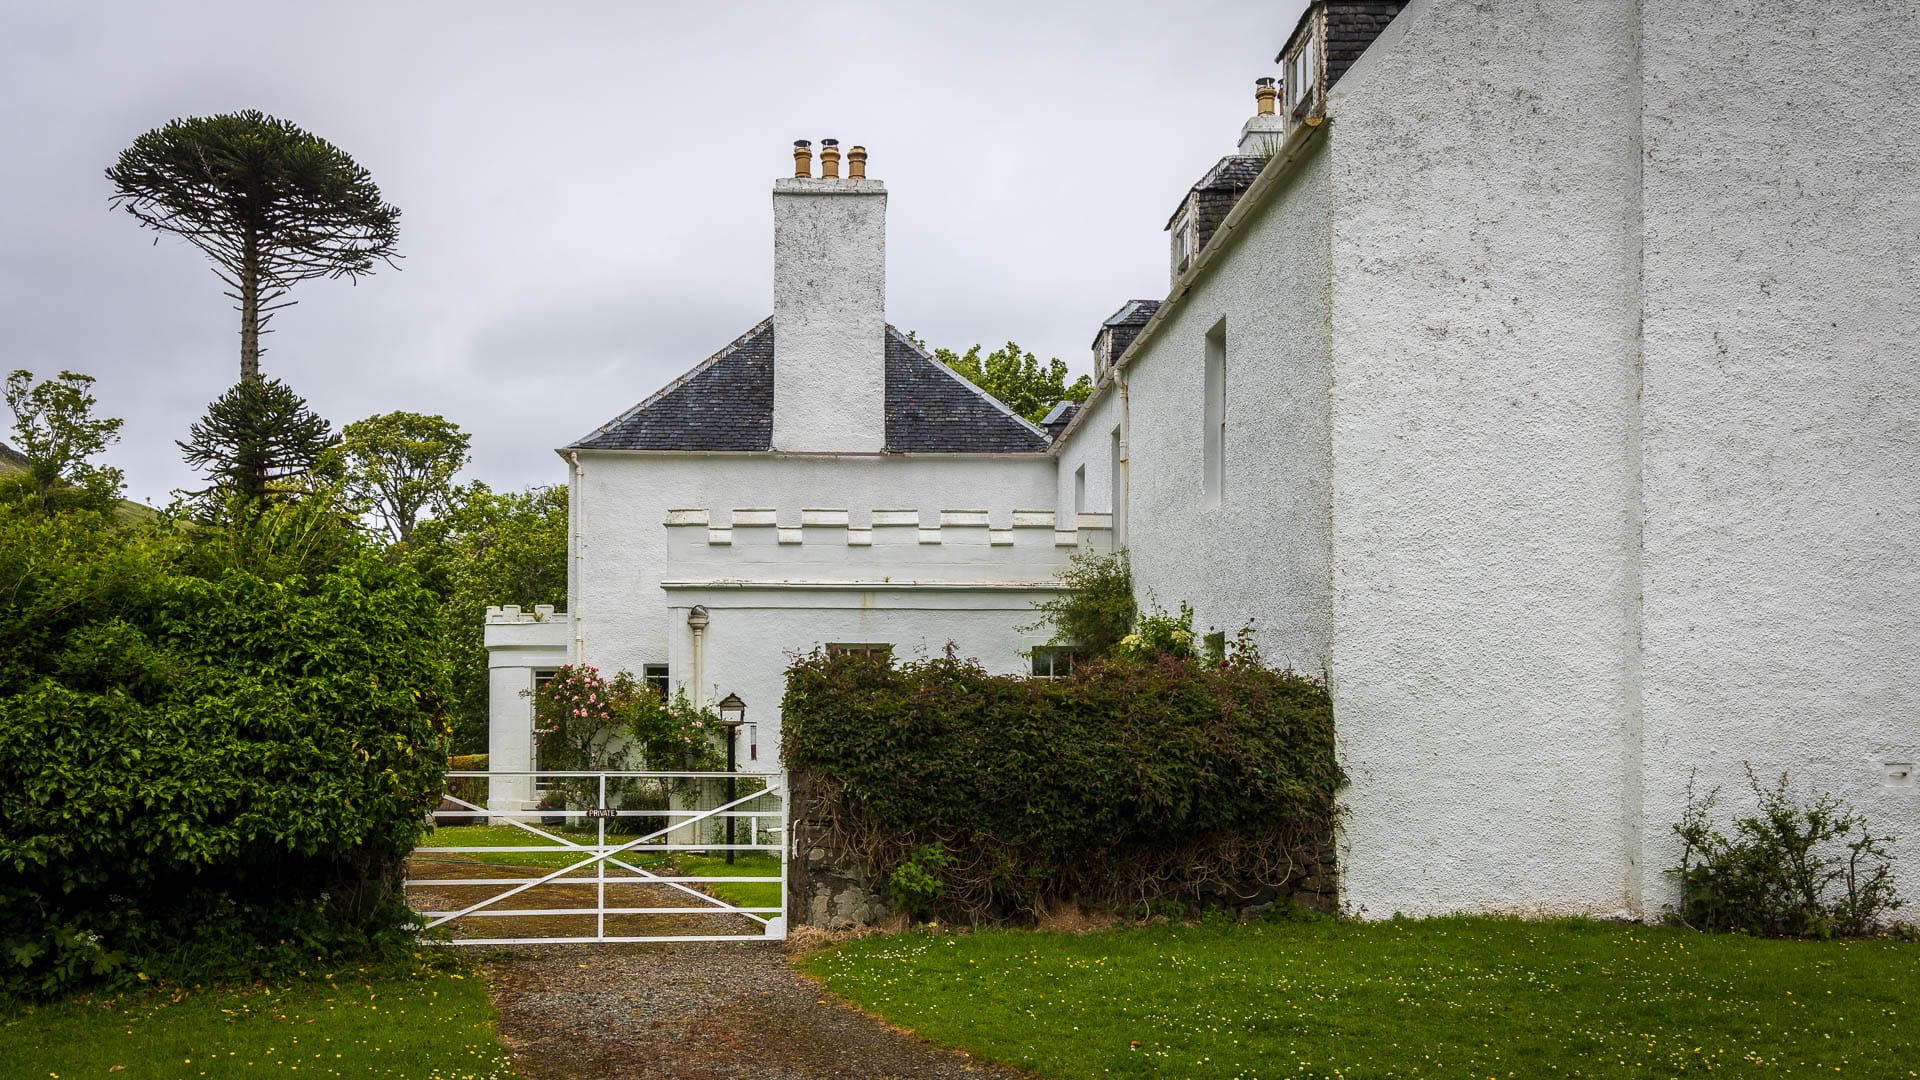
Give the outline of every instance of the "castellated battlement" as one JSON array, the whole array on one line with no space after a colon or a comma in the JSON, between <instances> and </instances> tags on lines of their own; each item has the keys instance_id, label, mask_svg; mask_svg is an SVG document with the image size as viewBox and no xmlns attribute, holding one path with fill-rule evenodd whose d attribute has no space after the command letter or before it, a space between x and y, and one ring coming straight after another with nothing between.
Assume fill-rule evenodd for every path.
<instances>
[{"instance_id":1,"label":"castellated battlement","mask_svg":"<svg viewBox=\"0 0 1920 1080\"><path fill-rule=\"evenodd\" d=\"M996 526L985 509L958 509L925 516L915 509L876 508L864 515L864 525L847 509L805 509L784 522L772 508L736 508L724 514L706 509L678 509L667 512L669 579L685 581L856 582L887 584L1033 584L1057 582L1071 555L1082 550L1105 552L1112 548L1111 516L1107 514L1081 514L1061 527L1052 510L1014 510L1001 528Z\"/></svg>"},{"instance_id":2,"label":"castellated battlement","mask_svg":"<svg viewBox=\"0 0 1920 1080\"><path fill-rule=\"evenodd\" d=\"M509 625L543 623L555 621L557 616L553 605L535 605L531 611L524 610L520 605L491 605L486 608L485 622L490 625Z\"/></svg>"}]
</instances>

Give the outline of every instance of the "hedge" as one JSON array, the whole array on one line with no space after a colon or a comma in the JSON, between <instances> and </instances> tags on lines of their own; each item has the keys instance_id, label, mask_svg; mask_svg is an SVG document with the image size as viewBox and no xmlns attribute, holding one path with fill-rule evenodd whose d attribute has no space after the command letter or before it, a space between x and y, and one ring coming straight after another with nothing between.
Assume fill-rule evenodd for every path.
<instances>
[{"instance_id":1,"label":"hedge","mask_svg":"<svg viewBox=\"0 0 1920 1080\"><path fill-rule=\"evenodd\" d=\"M35 519L0 513L0 578L8 633L0 636L0 994L46 997L95 983L169 977L196 981L253 974L402 947L410 919L398 887L401 867L437 798L445 761L444 665L432 646L437 607L412 574L363 552L322 573L271 580L233 569L210 579L180 573L165 537L128 536L76 518Z\"/></svg>"},{"instance_id":2,"label":"hedge","mask_svg":"<svg viewBox=\"0 0 1920 1080\"><path fill-rule=\"evenodd\" d=\"M1192 903L1212 890L1276 887L1331 868L1330 840L1336 793L1346 781L1335 759L1331 702L1321 682L1241 658L1213 664L1171 656L1083 663L1070 679L1051 680L991 675L975 662L944 657L894 666L883 658L815 653L792 663L782 708L783 760L822 792L841 832L879 882L912 862L911 880L927 872L939 880L934 910L966 920L1021 918L1056 900L1127 910L1170 899Z\"/></svg>"}]
</instances>

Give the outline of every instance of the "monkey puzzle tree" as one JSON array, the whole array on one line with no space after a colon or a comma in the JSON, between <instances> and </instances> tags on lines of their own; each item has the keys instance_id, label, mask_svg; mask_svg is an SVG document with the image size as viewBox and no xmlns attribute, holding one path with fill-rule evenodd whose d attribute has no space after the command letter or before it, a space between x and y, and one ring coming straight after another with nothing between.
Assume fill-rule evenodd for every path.
<instances>
[{"instance_id":1,"label":"monkey puzzle tree","mask_svg":"<svg viewBox=\"0 0 1920 1080\"><path fill-rule=\"evenodd\" d=\"M184 238L207 255L241 311L241 379L258 379L259 339L274 312L294 302L282 300L295 282L318 277L355 279L394 259L400 210L383 201L367 170L338 148L292 124L252 109L238 113L178 119L138 137L106 173L116 190L110 202L134 216L143 226Z\"/></svg>"},{"instance_id":2,"label":"monkey puzzle tree","mask_svg":"<svg viewBox=\"0 0 1920 1080\"><path fill-rule=\"evenodd\" d=\"M198 491L182 493L197 501L202 516L212 521L221 518L230 499L237 497L251 510L258 511L270 497L292 494L304 484L337 441L329 422L312 411L305 400L279 379L244 378L209 405L206 415L190 427L190 440L177 443L189 465L206 473L210 486Z\"/></svg>"}]
</instances>

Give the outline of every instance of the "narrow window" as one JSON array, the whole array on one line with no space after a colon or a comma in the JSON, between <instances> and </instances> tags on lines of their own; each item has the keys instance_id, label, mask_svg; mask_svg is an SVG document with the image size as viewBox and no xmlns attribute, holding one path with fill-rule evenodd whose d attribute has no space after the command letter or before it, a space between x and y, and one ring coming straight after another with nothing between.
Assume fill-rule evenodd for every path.
<instances>
[{"instance_id":1,"label":"narrow window","mask_svg":"<svg viewBox=\"0 0 1920 1080\"><path fill-rule=\"evenodd\" d=\"M1207 333L1205 344L1203 471L1204 506L1219 507L1223 500L1226 433L1226 329L1224 318Z\"/></svg>"},{"instance_id":2,"label":"narrow window","mask_svg":"<svg viewBox=\"0 0 1920 1080\"><path fill-rule=\"evenodd\" d=\"M1076 515L1086 511L1086 466L1083 464L1075 469L1074 480L1073 511Z\"/></svg>"},{"instance_id":3,"label":"narrow window","mask_svg":"<svg viewBox=\"0 0 1920 1080\"><path fill-rule=\"evenodd\" d=\"M536 701L530 698L529 703L530 747L530 768L537 772L541 767L539 760L539 739L537 729ZM535 698L544 687L556 678L557 669L534 669L533 674L533 687ZM544 791L553 786L554 781L536 776L534 786L535 791Z\"/></svg>"},{"instance_id":4,"label":"narrow window","mask_svg":"<svg viewBox=\"0 0 1920 1080\"><path fill-rule=\"evenodd\" d=\"M1034 678L1064 678L1072 674L1078 656L1077 649L1047 646L1034 648L1031 652L1032 674Z\"/></svg>"},{"instance_id":5,"label":"narrow window","mask_svg":"<svg viewBox=\"0 0 1920 1080\"><path fill-rule=\"evenodd\" d=\"M663 698L670 697L670 672L669 665L664 663L651 663L643 665L643 679L645 684L660 694Z\"/></svg>"}]
</instances>

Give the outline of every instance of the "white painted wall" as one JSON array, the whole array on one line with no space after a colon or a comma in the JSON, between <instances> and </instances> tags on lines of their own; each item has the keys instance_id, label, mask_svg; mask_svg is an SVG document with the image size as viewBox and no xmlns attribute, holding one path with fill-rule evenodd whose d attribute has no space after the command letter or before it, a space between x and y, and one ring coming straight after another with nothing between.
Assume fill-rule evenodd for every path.
<instances>
[{"instance_id":1,"label":"white painted wall","mask_svg":"<svg viewBox=\"0 0 1920 1080\"><path fill-rule=\"evenodd\" d=\"M511 771L531 769L533 761L532 721L533 705L530 695L537 671L554 669L568 662L569 626L567 616L543 605L534 611L523 611L515 607L488 608L483 639L488 656L489 680L489 769ZM530 778L494 778L489 787L489 806L501 809L525 809L533 806L534 796Z\"/></svg>"},{"instance_id":2,"label":"white painted wall","mask_svg":"<svg viewBox=\"0 0 1920 1080\"><path fill-rule=\"evenodd\" d=\"M1111 435L1119 427L1121 414L1118 385L1104 386L1098 395L1090 399L1065 439L1057 444L1056 469L1057 489L1053 505L1062 517L1075 511L1075 473L1084 467L1085 485L1085 510L1113 514L1117 509L1114 498Z\"/></svg>"},{"instance_id":3,"label":"white painted wall","mask_svg":"<svg viewBox=\"0 0 1920 1080\"><path fill-rule=\"evenodd\" d=\"M1268 661L1317 675L1324 671L1329 654L1326 290L1328 163L1323 149L1312 149L1232 246L1193 285L1121 373L1128 386L1129 468L1126 540L1139 593L1172 610L1184 599L1194 606L1196 631L1218 628L1231 635L1251 618ZM1206 336L1225 320L1227 449L1221 504L1209 507L1204 492ZM1062 465L1082 454L1105 456L1110 422L1082 429Z\"/></svg>"},{"instance_id":4,"label":"white painted wall","mask_svg":"<svg viewBox=\"0 0 1920 1080\"><path fill-rule=\"evenodd\" d=\"M780 522L798 526L804 507L850 507L855 524L867 525L872 507L913 509L931 523L946 509L985 509L995 528L1010 528L1014 509L1050 509L1056 496L1053 462L1043 455L826 455L582 452L573 494L581 561L574 576L575 612L586 659L606 670L640 671L643 663L668 661L670 636L685 633L684 623L667 616L668 597L661 587L668 563L668 510L705 507L715 523L726 524L736 506L769 507ZM691 668L674 663L675 682L691 677ZM709 666L709 683L722 673Z\"/></svg>"},{"instance_id":5,"label":"white painted wall","mask_svg":"<svg viewBox=\"0 0 1920 1080\"><path fill-rule=\"evenodd\" d=\"M1645 259L1645 865L1654 872L1676 861L1668 826L1678 816L1690 770L1744 805L1746 760L1769 781L1781 771L1852 801L1880 829L1898 834L1902 892L1920 899L1920 786L1883 784L1886 761L1920 762L1920 254L1920 64L1920 4L1853 1L1821 5L1713 2L1644 5ZM1671 883L1655 873L1647 883L1655 907L1673 898Z\"/></svg>"},{"instance_id":6,"label":"white painted wall","mask_svg":"<svg viewBox=\"0 0 1920 1080\"><path fill-rule=\"evenodd\" d=\"M1330 95L1332 218L1333 671L1339 746L1351 779L1343 837L1342 903L1373 916L1485 909L1602 913L1630 907L1627 775L1633 763L1628 728L1637 709L1637 239L1635 4L1629 0L1516 0L1496 13L1482 5L1415 0Z\"/></svg>"},{"instance_id":7,"label":"white painted wall","mask_svg":"<svg viewBox=\"0 0 1920 1080\"><path fill-rule=\"evenodd\" d=\"M878 452L885 446L885 186L878 180L787 178L774 182L774 334L776 345L772 446L783 451L838 452Z\"/></svg>"}]
</instances>

